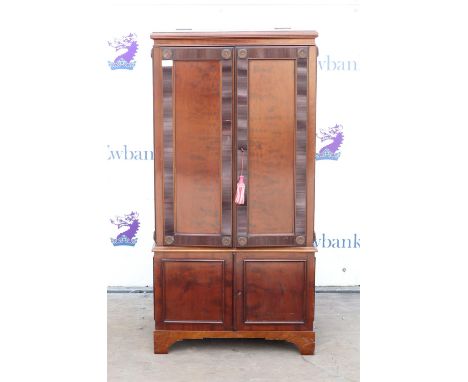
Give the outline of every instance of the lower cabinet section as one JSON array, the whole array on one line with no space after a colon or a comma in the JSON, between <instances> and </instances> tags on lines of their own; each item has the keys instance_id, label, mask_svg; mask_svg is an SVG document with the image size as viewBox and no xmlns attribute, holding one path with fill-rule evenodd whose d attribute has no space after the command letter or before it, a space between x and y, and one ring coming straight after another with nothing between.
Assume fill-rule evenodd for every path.
<instances>
[{"instance_id":1,"label":"lower cabinet section","mask_svg":"<svg viewBox=\"0 0 468 382\"><path fill-rule=\"evenodd\" d=\"M156 327L155 336L155 353L167 353L170 344L183 339L200 338L260 338L285 340L294 343L300 350L302 354L313 354L315 336L313 332L315 279L315 248L251 249L247 250L227 249L196 249L156 247L154 258L154 294Z\"/></svg>"}]
</instances>

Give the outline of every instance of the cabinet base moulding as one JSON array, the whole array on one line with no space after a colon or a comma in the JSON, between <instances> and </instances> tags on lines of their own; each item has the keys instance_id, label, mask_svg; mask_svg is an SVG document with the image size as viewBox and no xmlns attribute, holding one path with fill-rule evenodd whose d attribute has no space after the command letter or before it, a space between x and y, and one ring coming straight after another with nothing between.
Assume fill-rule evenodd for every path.
<instances>
[{"instance_id":1,"label":"cabinet base moulding","mask_svg":"<svg viewBox=\"0 0 468 382\"><path fill-rule=\"evenodd\" d=\"M176 342L186 339L224 338L228 339L247 338L260 338L268 340L283 340L291 343L295 345L302 355L313 355L315 351L315 332L311 331L193 331L171 330L154 330L154 354L167 354L170 347Z\"/></svg>"}]
</instances>

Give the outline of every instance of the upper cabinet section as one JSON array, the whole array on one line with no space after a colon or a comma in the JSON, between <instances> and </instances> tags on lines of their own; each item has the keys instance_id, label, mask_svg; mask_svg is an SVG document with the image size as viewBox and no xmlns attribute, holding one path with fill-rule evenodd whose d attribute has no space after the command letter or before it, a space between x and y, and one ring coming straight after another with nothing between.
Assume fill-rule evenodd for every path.
<instances>
[{"instance_id":1,"label":"upper cabinet section","mask_svg":"<svg viewBox=\"0 0 468 382\"><path fill-rule=\"evenodd\" d=\"M275 246L313 246L314 231L316 61L318 52L315 44L316 32L281 32L178 33L154 33L153 63L154 119L156 242L157 246L252 247ZM236 196L236 182L242 178L245 188Z\"/></svg>"},{"instance_id":2,"label":"upper cabinet section","mask_svg":"<svg viewBox=\"0 0 468 382\"><path fill-rule=\"evenodd\" d=\"M151 38L155 41L155 46L194 46L198 45L205 46L211 46L264 45L315 45L315 38L318 37L318 33L314 31L265 31L261 32L156 32L151 34Z\"/></svg>"}]
</instances>

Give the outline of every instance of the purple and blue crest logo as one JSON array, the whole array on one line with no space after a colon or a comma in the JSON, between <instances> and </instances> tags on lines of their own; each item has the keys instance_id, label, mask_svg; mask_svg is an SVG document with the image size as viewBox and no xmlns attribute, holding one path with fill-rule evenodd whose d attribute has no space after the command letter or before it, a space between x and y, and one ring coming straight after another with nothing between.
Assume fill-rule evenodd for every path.
<instances>
[{"instance_id":1,"label":"purple and blue crest logo","mask_svg":"<svg viewBox=\"0 0 468 382\"><path fill-rule=\"evenodd\" d=\"M114 41L108 41L108 45L113 48L114 48L116 53L118 54L114 61L108 61L108 64L112 71L113 70L122 69L133 70L136 63L134 58L138 49L138 43L136 40L136 34L132 33L131 32L128 36L124 36L119 39L115 38Z\"/></svg>"},{"instance_id":2,"label":"purple and blue crest logo","mask_svg":"<svg viewBox=\"0 0 468 382\"><path fill-rule=\"evenodd\" d=\"M138 212L130 212L132 213L122 216L117 216L113 219L110 219L111 223L117 226L117 227L120 230L123 226L124 230L118 234L116 238L110 238L111 241L114 246L135 246L138 239L135 237L140 225Z\"/></svg>"},{"instance_id":3,"label":"purple and blue crest logo","mask_svg":"<svg viewBox=\"0 0 468 382\"><path fill-rule=\"evenodd\" d=\"M341 146L344 138L343 135L343 126L336 124L335 126L324 129L320 129L320 133L316 135L319 138L321 147L316 155L316 160L338 160L341 154Z\"/></svg>"}]
</instances>

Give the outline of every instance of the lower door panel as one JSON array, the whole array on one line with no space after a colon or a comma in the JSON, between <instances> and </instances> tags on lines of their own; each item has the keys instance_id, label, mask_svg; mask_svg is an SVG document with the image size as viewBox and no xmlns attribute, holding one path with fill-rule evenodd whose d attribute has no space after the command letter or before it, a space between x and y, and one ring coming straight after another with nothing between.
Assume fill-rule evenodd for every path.
<instances>
[{"instance_id":1,"label":"lower door panel","mask_svg":"<svg viewBox=\"0 0 468 382\"><path fill-rule=\"evenodd\" d=\"M232 330L232 265L232 251L206 252L191 252L187 250L182 252L156 252L154 258L154 283L156 319L156 329L165 330Z\"/></svg>"},{"instance_id":2,"label":"lower door panel","mask_svg":"<svg viewBox=\"0 0 468 382\"><path fill-rule=\"evenodd\" d=\"M314 298L314 285L315 257L313 252L294 252L278 251L274 250L240 251L235 253L235 309L236 330L313 330Z\"/></svg>"}]
</instances>

